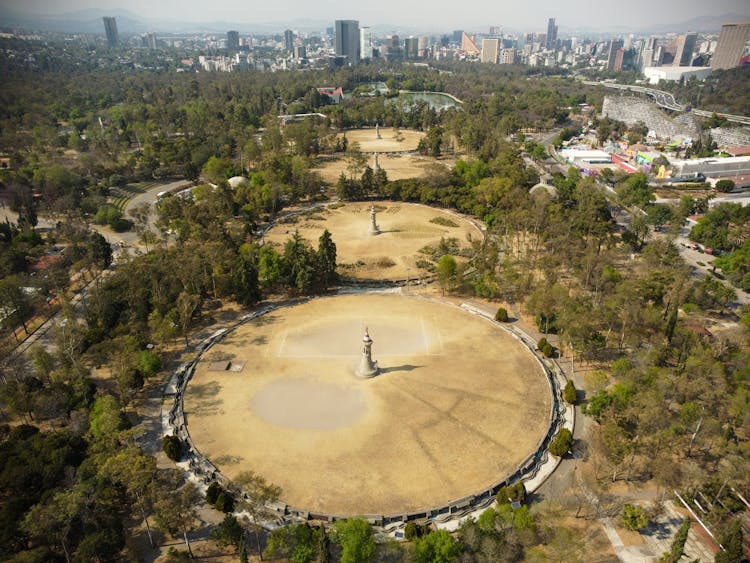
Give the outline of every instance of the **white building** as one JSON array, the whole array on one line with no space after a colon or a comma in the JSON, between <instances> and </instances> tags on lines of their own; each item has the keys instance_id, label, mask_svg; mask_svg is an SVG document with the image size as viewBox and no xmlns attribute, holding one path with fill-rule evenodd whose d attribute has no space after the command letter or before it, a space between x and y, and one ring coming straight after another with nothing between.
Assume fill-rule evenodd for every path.
<instances>
[{"instance_id":1,"label":"white building","mask_svg":"<svg viewBox=\"0 0 750 563\"><path fill-rule=\"evenodd\" d=\"M360 55L362 59L371 59L373 55L372 36L370 27L360 27Z\"/></svg>"}]
</instances>

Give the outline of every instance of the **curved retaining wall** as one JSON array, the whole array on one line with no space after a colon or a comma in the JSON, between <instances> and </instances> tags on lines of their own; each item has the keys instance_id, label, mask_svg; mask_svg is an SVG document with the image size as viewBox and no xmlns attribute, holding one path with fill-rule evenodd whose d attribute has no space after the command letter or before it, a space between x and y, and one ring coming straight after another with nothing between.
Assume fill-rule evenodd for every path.
<instances>
[{"instance_id":1,"label":"curved retaining wall","mask_svg":"<svg viewBox=\"0 0 750 563\"><path fill-rule=\"evenodd\" d=\"M397 514L383 515L368 514L362 516L373 525L382 527L388 532L412 520L431 520L443 522L462 517L473 511L491 506L501 488L534 477L542 464L548 460L548 444L561 427L567 407L562 399L562 387L565 381L564 375L546 363L537 353L536 344L531 337L514 327L497 322L486 313L468 304L461 304L460 308L483 318L509 333L530 351L545 374L552 399L547 432L539 441L535 450L515 467L512 473L482 490L442 505L421 510ZM198 363L206 351L214 344L222 340L225 335L251 320L284 306L284 304L260 306L256 311L245 315L232 327L218 330L198 345L196 356L189 362L181 364L170 378L165 388L165 397L173 395L172 405L162 420L165 435L171 433L179 437L183 442L188 471L200 482L207 485L216 480L226 488L244 494L225 477L219 471L208 459L201 455L193 443L185 423L183 407L184 393ZM268 505L284 521L301 521L316 520L331 522L347 518L347 516L310 512L301 508L288 506L281 501ZM457 306L435 298L413 295L409 296L451 306ZM300 303L310 299L294 301Z\"/></svg>"}]
</instances>

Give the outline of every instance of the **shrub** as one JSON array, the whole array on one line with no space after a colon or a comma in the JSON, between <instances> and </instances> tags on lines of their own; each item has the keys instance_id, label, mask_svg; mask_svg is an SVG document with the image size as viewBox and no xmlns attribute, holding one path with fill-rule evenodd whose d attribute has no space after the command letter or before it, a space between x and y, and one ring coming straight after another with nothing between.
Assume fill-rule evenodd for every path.
<instances>
[{"instance_id":1,"label":"shrub","mask_svg":"<svg viewBox=\"0 0 750 563\"><path fill-rule=\"evenodd\" d=\"M182 443L180 439L176 436L171 435L169 436L165 436L163 440L163 450L170 459L174 461L179 461L182 456Z\"/></svg>"},{"instance_id":2,"label":"shrub","mask_svg":"<svg viewBox=\"0 0 750 563\"><path fill-rule=\"evenodd\" d=\"M451 219L440 216L438 216L431 219L430 218L430 222L436 224L443 226L450 227L458 227L458 224L451 220Z\"/></svg>"},{"instance_id":3,"label":"shrub","mask_svg":"<svg viewBox=\"0 0 750 563\"><path fill-rule=\"evenodd\" d=\"M514 502L524 503L526 499L526 490L523 481L519 481L512 486L503 486L499 491L496 497L497 502L499 505L506 504L510 504Z\"/></svg>"},{"instance_id":4,"label":"shrub","mask_svg":"<svg viewBox=\"0 0 750 563\"><path fill-rule=\"evenodd\" d=\"M138 355L136 364L138 372L145 378L151 377L157 373L162 369L162 363L159 355L151 350L143 350Z\"/></svg>"},{"instance_id":5,"label":"shrub","mask_svg":"<svg viewBox=\"0 0 750 563\"><path fill-rule=\"evenodd\" d=\"M573 444L572 432L566 428L562 428L550 443L549 450L551 454L557 457L563 457L569 452Z\"/></svg>"},{"instance_id":6,"label":"shrub","mask_svg":"<svg viewBox=\"0 0 750 563\"><path fill-rule=\"evenodd\" d=\"M564 388L563 393L563 398L566 403L573 405L576 403L577 397L577 392L574 384L572 380L568 380Z\"/></svg>"},{"instance_id":7,"label":"shrub","mask_svg":"<svg viewBox=\"0 0 750 563\"><path fill-rule=\"evenodd\" d=\"M548 342L546 338L542 337L537 344L538 349L540 350L545 357L549 358L553 357L554 353L554 347Z\"/></svg>"},{"instance_id":8,"label":"shrub","mask_svg":"<svg viewBox=\"0 0 750 563\"><path fill-rule=\"evenodd\" d=\"M222 490L218 493L215 504L215 508L220 511L225 513L229 513L233 511L234 507L234 500L232 494L224 490Z\"/></svg>"},{"instance_id":9,"label":"shrub","mask_svg":"<svg viewBox=\"0 0 750 563\"><path fill-rule=\"evenodd\" d=\"M497 311L495 315L495 320L499 322L508 322L509 318L508 313L506 309L502 307L500 307Z\"/></svg>"},{"instance_id":10,"label":"shrub","mask_svg":"<svg viewBox=\"0 0 750 563\"><path fill-rule=\"evenodd\" d=\"M644 509L637 505L625 504L623 507L623 511L621 518L622 525L628 530L637 531L647 526L649 522L649 518Z\"/></svg>"},{"instance_id":11,"label":"shrub","mask_svg":"<svg viewBox=\"0 0 750 563\"><path fill-rule=\"evenodd\" d=\"M212 482L207 489L205 498L207 503L211 505L215 505L219 494L223 491L222 487L216 482Z\"/></svg>"}]
</instances>

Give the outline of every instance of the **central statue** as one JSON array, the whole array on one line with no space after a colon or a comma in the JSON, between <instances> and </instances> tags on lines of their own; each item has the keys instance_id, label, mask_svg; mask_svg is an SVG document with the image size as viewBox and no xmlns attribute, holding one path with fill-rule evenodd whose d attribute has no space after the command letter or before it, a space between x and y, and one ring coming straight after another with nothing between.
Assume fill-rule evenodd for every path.
<instances>
[{"instance_id":1,"label":"central statue","mask_svg":"<svg viewBox=\"0 0 750 563\"><path fill-rule=\"evenodd\" d=\"M355 372L357 376L364 378L369 378L373 377L379 373L379 369L377 365L377 361L372 361L371 349L373 342L370 336L367 328L366 327L363 339L363 349L361 361Z\"/></svg>"},{"instance_id":2,"label":"central statue","mask_svg":"<svg viewBox=\"0 0 750 563\"><path fill-rule=\"evenodd\" d=\"M376 210L374 205L371 205L370 216L371 222L369 232L370 235L376 235L380 234L380 229L376 222Z\"/></svg>"}]
</instances>

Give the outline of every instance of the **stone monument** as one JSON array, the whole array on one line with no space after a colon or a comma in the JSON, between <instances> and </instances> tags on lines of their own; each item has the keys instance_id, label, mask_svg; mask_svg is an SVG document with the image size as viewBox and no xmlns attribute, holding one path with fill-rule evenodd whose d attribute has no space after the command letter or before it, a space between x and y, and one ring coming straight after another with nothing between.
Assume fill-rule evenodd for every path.
<instances>
[{"instance_id":1,"label":"stone monument","mask_svg":"<svg viewBox=\"0 0 750 563\"><path fill-rule=\"evenodd\" d=\"M379 156L378 152L375 152L374 155L374 169L377 170L380 168L379 161Z\"/></svg>"},{"instance_id":2,"label":"stone monument","mask_svg":"<svg viewBox=\"0 0 750 563\"><path fill-rule=\"evenodd\" d=\"M377 139L381 139L381 135L379 127L379 125L376 121L376 137Z\"/></svg>"},{"instance_id":3,"label":"stone monument","mask_svg":"<svg viewBox=\"0 0 750 563\"><path fill-rule=\"evenodd\" d=\"M372 361L371 349L373 342L370 336L367 327L363 338L363 349L361 361L355 372L358 377L367 378L373 377L379 373L379 369L377 365L377 361Z\"/></svg>"},{"instance_id":4,"label":"stone monument","mask_svg":"<svg viewBox=\"0 0 750 563\"><path fill-rule=\"evenodd\" d=\"M376 222L376 212L375 207L373 204L370 211L370 216L371 222L369 232L370 235L376 235L380 234L380 229Z\"/></svg>"}]
</instances>

